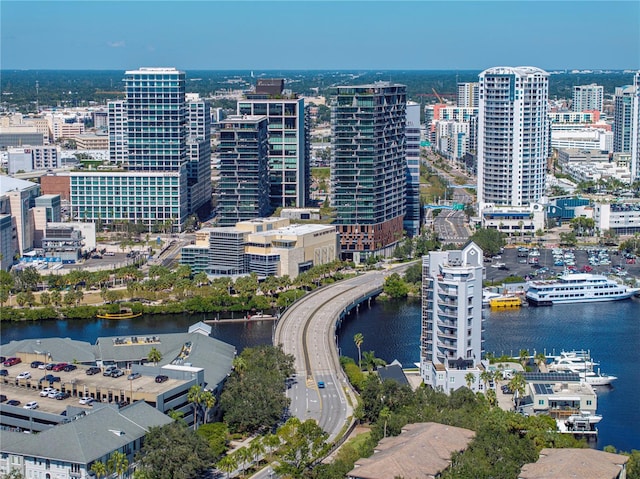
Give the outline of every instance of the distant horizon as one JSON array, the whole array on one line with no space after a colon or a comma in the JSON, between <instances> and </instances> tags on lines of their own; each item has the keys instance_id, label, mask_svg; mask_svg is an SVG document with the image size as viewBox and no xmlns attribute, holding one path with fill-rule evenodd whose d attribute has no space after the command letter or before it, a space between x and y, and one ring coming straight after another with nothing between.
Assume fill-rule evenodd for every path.
<instances>
[{"instance_id":1,"label":"distant horizon","mask_svg":"<svg viewBox=\"0 0 640 479\"><path fill-rule=\"evenodd\" d=\"M8 70L124 70L145 65L172 65L181 70L222 71L280 70L289 71L419 71L482 70L496 66L530 65L553 71L569 69L592 70L594 61L602 65L595 69L616 71L640 69L640 2L625 0L584 0L564 1L528 0L388 0L366 1L356 0L256 1L204 0L124 1L98 0L87 2L68 0L3 0L0 21L0 68Z\"/></svg>"},{"instance_id":2,"label":"distant horizon","mask_svg":"<svg viewBox=\"0 0 640 479\"><path fill-rule=\"evenodd\" d=\"M151 67L162 67L175 68L181 71L226 72L253 72L255 77L263 72L374 72L481 72L487 69L502 66L516 67L523 66L535 66L533 65L493 65L483 69L467 68L426 69L392 68L387 69L377 68L313 68L309 69L299 68L272 68L268 69L242 68L223 68L219 69L197 68L180 68L169 65L140 65L122 69L116 68L0 68L0 71L25 72L35 72L39 71L50 72L96 71L105 72L124 72L133 69ZM549 73L576 74L584 74L631 73L640 72L640 69L630 68L547 68L536 66Z\"/></svg>"}]
</instances>

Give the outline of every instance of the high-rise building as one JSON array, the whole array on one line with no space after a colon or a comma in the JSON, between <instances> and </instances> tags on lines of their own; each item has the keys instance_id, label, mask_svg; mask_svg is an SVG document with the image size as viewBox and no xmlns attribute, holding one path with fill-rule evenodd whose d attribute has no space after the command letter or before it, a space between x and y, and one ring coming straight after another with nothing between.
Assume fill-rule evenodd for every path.
<instances>
[{"instance_id":1,"label":"high-rise building","mask_svg":"<svg viewBox=\"0 0 640 479\"><path fill-rule=\"evenodd\" d=\"M332 150L331 163L331 206L336 210L336 225L341 236L342 257L358 262L372 254L391 254L394 246L401 238L405 208L406 180L406 87L402 85L380 82L367 85L335 87L332 92L331 109Z\"/></svg>"},{"instance_id":2,"label":"high-rise building","mask_svg":"<svg viewBox=\"0 0 640 479\"><path fill-rule=\"evenodd\" d=\"M636 97L636 88L633 84L615 88L614 107L614 123L613 127L614 135L614 152L631 153L632 147L633 113L634 98Z\"/></svg>"},{"instance_id":3,"label":"high-rise building","mask_svg":"<svg viewBox=\"0 0 640 479\"><path fill-rule=\"evenodd\" d=\"M479 82L470 82L468 83L457 83L457 107L468 107L477 108L479 104Z\"/></svg>"},{"instance_id":4,"label":"high-rise building","mask_svg":"<svg viewBox=\"0 0 640 479\"><path fill-rule=\"evenodd\" d=\"M590 84L588 85L578 85L573 87L573 97L572 110L575 112L580 112L594 110L599 112L603 112L603 107L604 87L596 84Z\"/></svg>"},{"instance_id":5,"label":"high-rise building","mask_svg":"<svg viewBox=\"0 0 640 479\"><path fill-rule=\"evenodd\" d=\"M420 372L425 383L446 393L467 385L467 374L473 373L472 390L482 390L482 383L478 380L481 368L482 344L482 305L483 251L472 241L463 250L435 252L423 257L422 291L422 317L420 359Z\"/></svg>"},{"instance_id":6,"label":"high-rise building","mask_svg":"<svg viewBox=\"0 0 640 479\"><path fill-rule=\"evenodd\" d=\"M310 166L310 152L309 131L304 99L299 98L294 94L285 93L282 89L284 85L284 79L259 79L256 91L237 103L237 113L241 115L266 115L268 119L269 147L269 164L270 200L272 207L306 207L309 196Z\"/></svg>"},{"instance_id":7,"label":"high-rise building","mask_svg":"<svg viewBox=\"0 0 640 479\"><path fill-rule=\"evenodd\" d=\"M187 172L188 194L188 208L190 212L194 212L206 205L210 205L212 197L211 170L211 117L210 106L207 101L197 99L187 103L188 121L188 137L187 141L188 153Z\"/></svg>"},{"instance_id":8,"label":"high-rise building","mask_svg":"<svg viewBox=\"0 0 640 479\"><path fill-rule=\"evenodd\" d=\"M128 159L127 122L127 118L125 106L126 102L122 100L108 102L108 120L109 154L110 162L114 164L125 164Z\"/></svg>"},{"instance_id":9,"label":"high-rise building","mask_svg":"<svg viewBox=\"0 0 640 479\"><path fill-rule=\"evenodd\" d=\"M231 115L223 120L220 126L220 142L218 148L220 162L218 191L219 226L234 226L237 222L256 218L269 216L272 210L269 200L268 145L267 117L263 115Z\"/></svg>"},{"instance_id":10,"label":"high-rise building","mask_svg":"<svg viewBox=\"0 0 640 479\"><path fill-rule=\"evenodd\" d=\"M408 101L406 108L406 209L403 225L408 235L412 237L418 235L420 231L420 132L420 106L417 102Z\"/></svg>"},{"instance_id":11,"label":"high-rise building","mask_svg":"<svg viewBox=\"0 0 640 479\"><path fill-rule=\"evenodd\" d=\"M546 163L549 149L548 88L548 73L538 68L526 67L497 67L486 70L480 74L480 97L478 127L478 202L481 206L487 203L498 205L525 206L536 202L543 196L545 188Z\"/></svg>"},{"instance_id":12,"label":"high-rise building","mask_svg":"<svg viewBox=\"0 0 640 479\"><path fill-rule=\"evenodd\" d=\"M635 95L633 101L632 137L631 173L631 182L640 180L640 71L638 71L634 77Z\"/></svg>"},{"instance_id":13,"label":"high-rise building","mask_svg":"<svg viewBox=\"0 0 640 479\"><path fill-rule=\"evenodd\" d=\"M209 147L201 145L198 126L190 127L185 94L185 73L172 68L142 68L125 72L126 98L123 103L113 102L109 105L110 149L110 157L115 164L115 171L83 172L71 172L70 191L71 210L74 217L109 224L119 221L142 224L151 229L161 224L163 228L170 222L174 230L180 230L188 214L205 202L207 193L204 177L210 160ZM188 178L188 165L193 161L199 162L198 166L190 165L189 169L192 173L190 189ZM195 145L191 157L188 149L188 137ZM194 108L201 115L205 114L204 106Z\"/></svg>"},{"instance_id":14,"label":"high-rise building","mask_svg":"<svg viewBox=\"0 0 640 479\"><path fill-rule=\"evenodd\" d=\"M186 142L188 134L185 94L185 73L172 68L141 68L137 70L127 71L125 78L127 122L126 126L128 150L128 166L130 171L180 171L186 168L187 156L187 147Z\"/></svg>"}]
</instances>

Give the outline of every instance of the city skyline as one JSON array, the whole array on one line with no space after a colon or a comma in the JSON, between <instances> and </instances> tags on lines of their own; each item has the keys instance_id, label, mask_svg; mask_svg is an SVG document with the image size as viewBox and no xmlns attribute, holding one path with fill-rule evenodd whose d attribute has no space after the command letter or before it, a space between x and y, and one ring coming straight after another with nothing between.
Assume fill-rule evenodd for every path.
<instances>
[{"instance_id":1,"label":"city skyline","mask_svg":"<svg viewBox=\"0 0 640 479\"><path fill-rule=\"evenodd\" d=\"M1 68L6 69L126 69L141 66L174 66L180 69L290 69L479 69L500 65L531 65L546 69L640 69L640 3L630 1L567 1L563 2L505 1L405 1L397 2L261 1L220 1L48 2L7 0L2 2Z\"/></svg>"}]
</instances>

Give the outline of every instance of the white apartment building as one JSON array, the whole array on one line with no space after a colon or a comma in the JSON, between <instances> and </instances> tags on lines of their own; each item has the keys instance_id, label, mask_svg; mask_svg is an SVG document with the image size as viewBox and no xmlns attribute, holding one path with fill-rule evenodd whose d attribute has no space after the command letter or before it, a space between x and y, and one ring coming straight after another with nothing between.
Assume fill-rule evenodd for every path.
<instances>
[{"instance_id":1,"label":"white apartment building","mask_svg":"<svg viewBox=\"0 0 640 479\"><path fill-rule=\"evenodd\" d=\"M525 66L521 67L497 67L486 70L480 74L480 102L478 120L478 204L491 203L497 205L523 206L539 201L545 190L546 161L549 153L548 84L548 73L538 68Z\"/></svg>"},{"instance_id":2,"label":"white apartment building","mask_svg":"<svg viewBox=\"0 0 640 479\"><path fill-rule=\"evenodd\" d=\"M549 113L549 118L552 123L573 124L589 124L594 123L600 120L600 114L596 111L582 111L578 112L574 111L561 111L559 112L555 111Z\"/></svg>"},{"instance_id":3,"label":"white apartment building","mask_svg":"<svg viewBox=\"0 0 640 479\"><path fill-rule=\"evenodd\" d=\"M602 112L603 110L604 87L596 84L590 84L588 85L578 85L573 87L573 101L572 108L574 112L582 112L588 110L593 110Z\"/></svg>"},{"instance_id":4,"label":"white apartment building","mask_svg":"<svg viewBox=\"0 0 640 479\"><path fill-rule=\"evenodd\" d=\"M119 164L126 163L128 155L127 120L126 100L119 100L117 101L112 101L108 103L108 121L109 153L111 163Z\"/></svg>"},{"instance_id":5,"label":"white apartment building","mask_svg":"<svg viewBox=\"0 0 640 479\"><path fill-rule=\"evenodd\" d=\"M568 128L557 127L557 125L551 124L551 147L558 149L576 149L605 151L609 153L613 151L613 141L614 137L613 132L588 126L584 127Z\"/></svg>"},{"instance_id":6,"label":"white apartment building","mask_svg":"<svg viewBox=\"0 0 640 479\"><path fill-rule=\"evenodd\" d=\"M634 77L635 95L633 99L632 139L631 164L631 177L632 181L640 180L640 71L638 71Z\"/></svg>"},{"instance_id":7,"label":"white apartment building","mask_svg":"<svg viewBox=\"0 0 640 479\"><path fill-rule=\"evenodd\" d=\"M470 123L447 120L443 121L438 121L434 122L435 134L435 142L434 146L437 151L447 158L453 160L459 160L469 151L470 137Z\"/></svg>"},{"instance_id":8,"label":"white apartment building","mask_svg":"<svg viewBox=\"0 0 640 479\"><path fill-rule=\"evenodd\" d=\"M447 393L467 385L467 376L470 372L474 377L470 387L475 391L482 390L483 385L478 378L484 367L481 363L482 349L482 303L483 251L472 241L462 250L435 252L423 257L422 304L422 318L420 360L420 374L425 383L436 389L440 389Z\"/></svg>"},{"instance_id":9,"label":"white apartment building","mask_svg":"<svg viewBox=\"0 0 640 479\"><path fill-rule=\"evenodd\" d=\"M467 107L478 108L479 104L479 82L467 82L465 83L458 83L457 88L457 107Z\"/></svg>"},{"instance_id":10,"label":"white apartment building","mask_svg":"<svg viewBox=\"0 0 640 479\"><path fill-rule=\"evenodd\" d=\"M594 218L596 227L601 231L608 230L614 231L620 235L631 235L636 233L640 233L640 203L636 202L627 202L623 203L596 203L594 206Z\"/></svg>"},{"instance_id":11,"label":"white apartment building","mask_svg":"<svg viewBox=\"0 0 640 479\"><path fill-rule=\"evenodd\" d=\"M419 234L420 228L420 162L420 104L408 100L406 108L406 155L407 171L406 212L403 222L403 226L408 235L412 237Z\"/></svg>"}]
</instances>

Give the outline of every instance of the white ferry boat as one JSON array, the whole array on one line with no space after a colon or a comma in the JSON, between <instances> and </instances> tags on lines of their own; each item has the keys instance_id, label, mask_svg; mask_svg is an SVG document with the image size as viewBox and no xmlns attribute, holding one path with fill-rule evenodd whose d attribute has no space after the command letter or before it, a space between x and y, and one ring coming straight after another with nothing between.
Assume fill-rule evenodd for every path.
<instances>
[{"instance_id":1,"label":"white ferry boat","mask_svg":"<svg viewBox=\"0 0 640 479\"><path fill-rule=\"evenodd\" d=\"M640 288L630 288L613 281L602 275L577 273L573 274L566 274L555 280L527 281L527 288L526 299L530 304L538 306L548 306L556 304L583 302L596 302L620 300L627 299L634 295L640 293Z\"/></svg>"}]
</instances>

